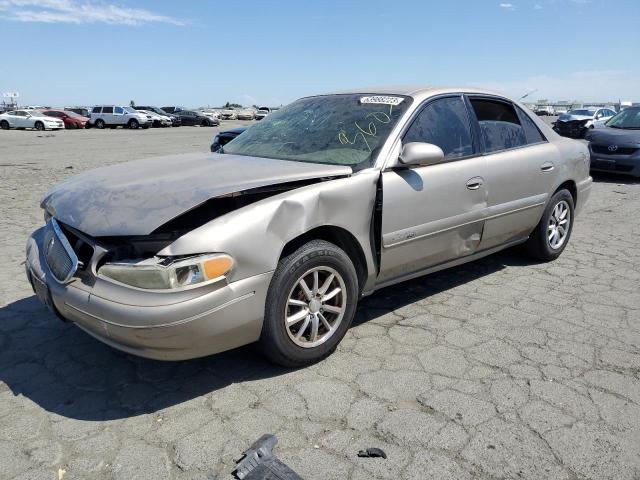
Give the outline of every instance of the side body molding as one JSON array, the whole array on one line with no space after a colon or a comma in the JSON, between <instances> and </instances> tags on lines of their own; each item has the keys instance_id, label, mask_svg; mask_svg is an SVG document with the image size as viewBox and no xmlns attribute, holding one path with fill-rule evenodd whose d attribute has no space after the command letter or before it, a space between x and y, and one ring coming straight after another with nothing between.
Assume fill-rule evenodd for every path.
<instances>
[{"instance_id":1,"label":"side body molding","mask_svg":"<svg viewBox=\"0 0 640 480\"><path fill-rule=\"evenodd\" d=\"M376 193L376 187L380 174L378 170L370 169L347 177L322 182L286 192L257 202L215 219L181 237L161 251L159 255L186 255L208 252L226 252L235 259L235 266L227 278L230 282L274 270L286 243L315 228L325 226L340 227L354 236L364 254L368 274L362 290L369 291L374 287L377 271L376 261L371 245L371 225Z\"/></svg>"}]
</instances>

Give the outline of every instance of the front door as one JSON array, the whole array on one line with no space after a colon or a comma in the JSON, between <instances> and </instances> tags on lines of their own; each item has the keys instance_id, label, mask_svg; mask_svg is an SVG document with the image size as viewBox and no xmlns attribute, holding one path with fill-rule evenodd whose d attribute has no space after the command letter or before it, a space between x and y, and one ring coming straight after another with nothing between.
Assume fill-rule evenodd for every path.
<instances>
[{"instance_id":1,"label":"front door","mask_svg":"<svg viewBox=\"0 0 640 480\"><path fill-rule=\"evenodd\" d=\"M470 118L464 99L461 95L438 98L427 103L418 114L402 139L403 143L422 142L434 144L442 148L445 155L444 161L434 165L385 171L382 175L383 201L380 283L409 275L456 258L474 254L481 241L487 205L487 187L484 178L485 159L478 155L478 145L473 140Z\"/></svg>"}]
</instances>

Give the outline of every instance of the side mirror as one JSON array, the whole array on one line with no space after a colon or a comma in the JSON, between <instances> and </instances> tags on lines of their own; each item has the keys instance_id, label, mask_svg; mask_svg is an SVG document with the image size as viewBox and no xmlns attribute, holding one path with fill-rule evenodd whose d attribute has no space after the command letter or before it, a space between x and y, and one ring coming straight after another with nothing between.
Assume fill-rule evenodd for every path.
<instances>
[{"instance_id":1,"label":"side mirror","mask_svg":"<svg viewBox=\"0 0 640 480\"><path fill-rule=\"evenodd\" d=\"M441 162L444 158L444 151L439 147L432 144L420 142L411 142L404 145L400 154L399 160L401 164L407 165L422 166L435 164Z\"/></svg>"}]
</instances>

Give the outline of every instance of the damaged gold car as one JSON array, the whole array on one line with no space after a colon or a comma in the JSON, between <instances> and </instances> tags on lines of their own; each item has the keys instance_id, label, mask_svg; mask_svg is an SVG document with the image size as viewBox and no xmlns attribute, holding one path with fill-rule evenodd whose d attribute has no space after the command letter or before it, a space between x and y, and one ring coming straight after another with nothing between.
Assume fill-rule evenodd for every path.
<instances>
[{"instance_id":1,"label":"damaged gold car","mask_svg":"<svg viewBox=\"0 0 640 480\"><path fill-rule=\"evenodd\" d=\"M41 201L47 223L32 234L27 243L27 274L37 296L59 315L109 345L133 354L167 361L199 357L258 341L270 360L286 366L306 365L332 353L350 326L359 298L389 285L475 259L523 242L537 259L554 260L569 242L575 216L590 194L588 149L578 142L560 137L521 104L485 90L436 88L382 88L306 97L276 111L213 154L194 154L148 159L85 172L51 189Z\"/></svg>"}]
</instances>

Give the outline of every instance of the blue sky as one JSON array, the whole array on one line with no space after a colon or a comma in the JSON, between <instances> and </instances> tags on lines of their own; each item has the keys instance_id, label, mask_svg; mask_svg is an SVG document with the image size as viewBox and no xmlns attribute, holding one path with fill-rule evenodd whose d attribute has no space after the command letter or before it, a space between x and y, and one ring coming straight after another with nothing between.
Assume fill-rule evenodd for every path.
<instances>
[{"instance_id":1,"label":"blue sky","mask_svg":"<svg viewBox=\"0 0 640 480\"><path fill-rule=\"evenodd\" d=\"M538 89L529 99L640 100L640 0L439 0L331 0L314 2L295 0L199 0L177 1L57 0L0 0L0 38L4 39L0 67L0 91L20 91L21 103L54 105L108 103L127 103L132 99L141 104L200 106L231 102L278 105L308 94L367 85L414 84L480 86L496 89L517 97Z\"/></svg>"}]
</instances>

